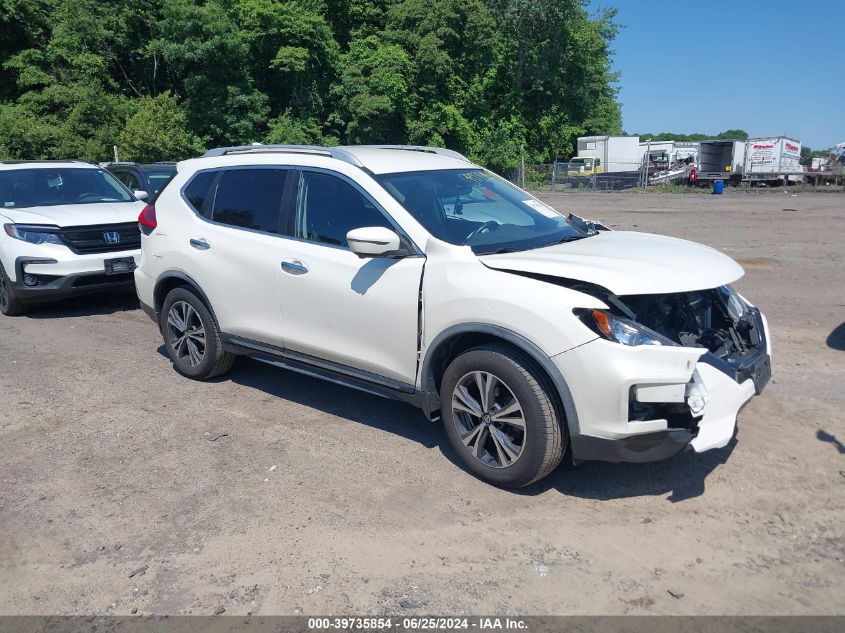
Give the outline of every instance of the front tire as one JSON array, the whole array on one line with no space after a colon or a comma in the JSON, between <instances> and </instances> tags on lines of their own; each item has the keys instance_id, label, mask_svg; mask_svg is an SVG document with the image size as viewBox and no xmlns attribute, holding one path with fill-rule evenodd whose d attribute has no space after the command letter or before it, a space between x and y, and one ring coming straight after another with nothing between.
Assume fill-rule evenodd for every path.
<instances>
[{"instance_id":1,"label":"front tire","mask_svg":"<svg viewBox=\"0 0 845 633\"><path fill-rule=\"evenodd\" d=\"M27 305L17 296L12 283L5 270L1 262L0 265L0 313L9 316L16 316L24 314L27 310Z\"/></svg>"},{"instance_id":2,"label":"front tire","mask_svg":"<svg viewBox=\"0 0 845 633\"><path fill-rule=\"evenodd\" d=\"M483 480L495 485L510 488L522 487L545 477L559 465L566 448L568 437L554 406L552 394L542 373L528 357L506 345L491 344L466 351L454 359L445 371L441 384L441 415L449 441L468 470Z\"/></svg>"},{"instance_id":3,"label":"front tire","mask_svg":"<svg viewBox=\"0 0 845 633\"><path fill-rule=\"evenodd\" d=\"M198 380L206 380L225 373L232 367L234 355L224 351L218 328L209 310L198 296L186 288L175 288L168 293L163 304L159 319L159 323L167 351L175 369L183 375Z\"/></svg>"}]
</instances>

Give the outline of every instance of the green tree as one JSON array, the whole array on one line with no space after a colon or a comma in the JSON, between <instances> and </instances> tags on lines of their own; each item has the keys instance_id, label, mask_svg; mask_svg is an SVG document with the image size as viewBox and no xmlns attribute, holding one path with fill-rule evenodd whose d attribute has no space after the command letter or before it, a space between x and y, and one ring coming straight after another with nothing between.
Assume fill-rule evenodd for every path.
<instances>
[{"instance_id":1,"label":"green tree","mask_svg":"<svg viewBox=\"0 0 845 633\"><path fill-rule=\"evenodd\" d=\"M289 110L269 121L269 129L265 138L266 143L293 144L336 145L339 143L338 138L325 135L321 126L317 119L310 117L294 117Z\"/></svg>"},{"instance_id":2,"label":"green tree","mask_svg":"<svg viewBox=\"0 0 845 633\"><path fill-rule=\"evenodd\" d=\"M267 93L257 88L249 72L251 58L249 44L237 25L231 4L222 0L211 0L202 4L188 0L165 0L155 34L144 49L148 59L161 59L160 84L182 98L186 109L190 128L206 145L239 144L253 142L262 136L269 110Z\"/></svg>"},{"instance_id":3,"label":"green tree","mask_svg":"<svg viewBox=\"0 0 845 633\"><path fill-rule=\"evenodd\" d=\"M406 135L404 116L404 107L409 88L409 77L411 70L411 60L400 46L384 42L374 35L360 40L353 41L348 52L343 55L340 82L333 87L332 95L336 100L337 110L331 122L336 125L347 140L353 143L376 143L389 141L404 142Z\"/></svg>"},{"instance_id":4,"label":"green tree","mask_svg":"<svg viewBox=\"0 0 845 633\"><path fill-rule=\"evenodd\" d=\"M740 129L731 129L720 133L716 138L720 139L733 140L746 140L749 138L749 134L745 131Z\"/></svg>"},{"instance_id":5,"label":"green tree","mask_svg":"<svg viewBox=\"0 0 845 633\"><path fill-rule=\"evenodd\" d=\"M135 100L132 105L133 112L127 119L124 127L119 135L121 158L141 162L151 162L184 159L200 151L198 140L192 137L187 127L187 118L178 101L168 90L154 97L145 97Z\"/></svg>"},{"instance_id":6,"label":"green tree","mask_svg":"<svg viewBox=\"0 0 845 633\"><path fill-rule=\"evenodd\" d=\"M649 133L640 133L638 134L642 140L649 139L653 141L667 141L674 140L684 142L697 142L705 140L746 140L750 137L746 131L739 129L730 129L715 135L710 135L702 133L696 133L688 134L680 133L662 132L657 134Z\"/></svg>"},{"instance_id":7,"label":"green tree","mask_svg":"<svg viewBox=\"0 0 845 633\"><path fill-rule=\"evenodd\" d=\"M572 151L579 133L612 134L622 130L616 76L611 70L609 46L617 30L613 10L588 14L586 0L110 0L0 0L0 154L7 157L109 159L113 143L124 146L124 155L146 160L183 157L211 145L240 144L256 141L311 143L366 142L437 144L457 149L500 170L509 170L521 160L542 162Z\"/></svg>"}]
</instances>

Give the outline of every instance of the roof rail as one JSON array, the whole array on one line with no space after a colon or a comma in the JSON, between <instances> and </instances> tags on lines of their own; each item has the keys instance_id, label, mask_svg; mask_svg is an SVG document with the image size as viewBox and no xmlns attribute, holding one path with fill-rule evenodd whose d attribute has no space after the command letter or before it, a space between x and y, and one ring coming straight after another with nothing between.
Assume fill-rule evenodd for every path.
<instances>
[{"instance_id":1,"label":"roof rail","mask_svg":"<svg viewBox=\"0 0 845 633\"><path fill-rule=\"evenodd\" d=\"M468 162L472 162L467 157L456 151L444 148L428 146L400 145L370 145L368 146L360 146L370 148L412 151L437 154Z\"/></svg>"},{"instance_id":2,"label":"roof rail","mask_svg":"<svg viewBox=\"0 0 845 633\"><path fill-rule=\"evenodd\" d=\"M303 145L265 144L250 145L214 148L207 151L202 157L212 157L233 154L262 153L293 153L319 155L334 158L353 165L360 168L365 169L364 165L356 156L342 148L321 146Z\"/></svg>"},{"instance_id":3,"label":"roof rail","mask_svg":"<svg viewBox=\"0 0 845 633\"><path fill-rule=\"evenodd\" d=\"M94 164L89 161L81 159L33 159L29 160L21 159L16 159L12 160L4 160L0 161L0 164L14 164L37 163L80 163L92 165Z\"/></svg>"}]
</instances>

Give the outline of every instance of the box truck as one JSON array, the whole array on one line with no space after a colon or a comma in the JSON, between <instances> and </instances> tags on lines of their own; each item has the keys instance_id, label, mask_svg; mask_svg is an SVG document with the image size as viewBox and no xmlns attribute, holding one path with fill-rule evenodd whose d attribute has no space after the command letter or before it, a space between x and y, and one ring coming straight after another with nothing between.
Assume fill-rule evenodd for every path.
<instances>
[{"instance_id":1,"label":"box truck","mask_svg":"<svg viewBox=\"0 0 845 633\"><path fill-rule=\"evenodd\" d=\"M588 157L575 157L567 161L558 161L561 165L562 169L560 173L569 176L591 176L595 174L599 174L603 172L603 167L601 159Z\"/></svg>"},{"instance_id":2,"label":"box truck","mask_svg":"<svg viewBox=\"0 0 845 633\"><path fill-rule=\"evenodd\" d=\"M737 183L741 180L745 161L746 142L738 140L708 140L700 142L698 154L698 181L729 180Z\"/></svg>"},{"instance_id":3,"label":"box truck","mask_svg":"<svg viewBox=\"0 0 845 633\"><path fill-rule=\"evenodd\" d=\"M648 141L639 143L641 159L645 163L647 153L649 156L648 160L650 164L661 166L665 164L667 168L672 165L683 163L693 163L697 162L698 150L699 143L695 142L672 141Z\"/></svg>"},{"instance_id":4,"label":"box truck","mask_svg":"<svg viewBox=\"0 0 845 633\"><path fill-rule=\"evenodd\" d=\"M577 158L591 158L599 160L603 173L624 172L635 172L639 170L642 155L640 151L639 136L589 136L577 138Z\"/></svg>"},{"instance_id":5,"label":"box truck","mask_svg":"<svg viewBox=\"0 0 845 633\"><path fill-rule=\"evenodd\" d=\"M765 182L773 184L787 180L797 181L803 178L803 169L800 163L801 157L801 144L798 140L783 136L761 137L749 139L746 143L745 161L743 172L743 179L747 181L760 182Z\"/></svg>"}]
</instances>

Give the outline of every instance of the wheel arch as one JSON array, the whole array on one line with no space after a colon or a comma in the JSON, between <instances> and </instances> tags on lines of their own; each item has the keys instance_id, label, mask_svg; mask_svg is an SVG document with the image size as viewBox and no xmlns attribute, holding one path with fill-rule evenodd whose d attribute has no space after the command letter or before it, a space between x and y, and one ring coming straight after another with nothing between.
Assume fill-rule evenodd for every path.
<instances>
[{"instance_id":1,"label":"wheel arch","mask_svg":"<svg viewBox=\"0 0 845 633\"><path fill-rule=\"evenodd\" d=\"M176 271L170 271L161 274L156 281L154 289L154 308L157 321L160 316L164 301L168 293L175 288L182 287L189 289L197 295L211 314L219 330L219 324L212 305L207 296L196 281L188 275L182 272Z\"/></svg>"},{"instance_id":2,"label":"wheel arch","mask_svg":"<svg viewBox=\"0 0 845 633\"><path fill-rule=\"evenodd\" d=\"M468 323L451 326L437 335L428 348L420 367L420 379L422 391L429 394L425 413L431 417L431 413L439 409L439 395L440 381L448 363L459 354L468 349L482 344L495 342L504 343L515 348L530 358L554 388L554 396L564 415L571 439L580 435L578 419L573 398L564 377L548 356L535 344L524 336L500 326L481 323Z\"/></svg>"}]
</instances>

